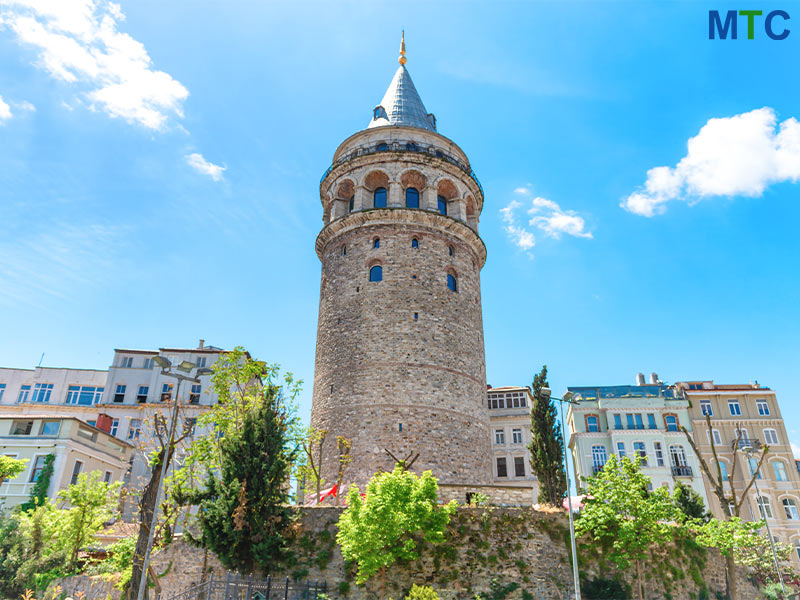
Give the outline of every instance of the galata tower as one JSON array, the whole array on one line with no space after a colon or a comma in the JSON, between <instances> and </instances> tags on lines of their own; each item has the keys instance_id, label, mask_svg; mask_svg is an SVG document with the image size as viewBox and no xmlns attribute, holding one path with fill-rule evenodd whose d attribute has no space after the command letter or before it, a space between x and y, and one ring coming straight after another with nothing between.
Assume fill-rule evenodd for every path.
<instances>
[{"instance_id":1,"label":"galata tower","mask_svg":"<svg viewBox=\"0 0 800 600\"><path fill-rule=\"evenodd\" d=\"M427 112L406 68L405 46L402 40L398 68L382 100L372 110L368 127L342 141L319 185L324 225L316 240L316 251L322 265L311 426L329 432L323 448L322 475L330 486L335 478L337 455L335 435L351 439L351 461L345 472L344 483L357 483L362 489L374 473L392 469L394 460L419 456L411 468L417 472L432 470L446 495L463 499L466 492L491 482L491 474L480 278L487 252L477 230L484 196L466 155L454 142L438 133L435 116Z\"/></svg>"}]
</instances>

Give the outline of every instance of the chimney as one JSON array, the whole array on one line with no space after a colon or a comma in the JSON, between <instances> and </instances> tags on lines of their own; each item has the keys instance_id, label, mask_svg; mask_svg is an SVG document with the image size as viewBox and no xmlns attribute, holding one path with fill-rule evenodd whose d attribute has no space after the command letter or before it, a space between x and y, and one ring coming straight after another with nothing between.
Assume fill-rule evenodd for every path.
<instances>
[{"instance_id":1,"label":"chimney","mask_svg":"<svg viewBox=\"0 0 800 600\"><path fill-rule=\"evenodd\" d=\"M657 373L653 372L651 372L650 377L650 383L656 386L659 382Z\"/></svg>"},{"instance_id":2,"label":"chimney","mask_svg":"<svg viewBox=\"0 0 800 600\"><path fill-rule=\"evenodd\" d=\"M638 373L636 376L636 385L641 386L645 385L645 375L642 373Z\"/></svg>"},{"instance_id":3,"label":"chimney","mask_svg":"<svg viewBox=\"0 0 800 600\"><path fill-rule=\"evenodd\" d=\"M112 425L112 417L103 413L99 413L96 422L96 428L110 434L110 430Z\"/></svg>"},{"instance_id":4,"label":"chimney","mask_svg":"<svg viewBox=\"0 0 800 600\"><path fill-rule=\"evenodd\" d=\"M492 389L492 385L488 384L487 385L487 390L488 390Z\"/></svg>"},{"instance_id":5,"label":"chimney","mask_svg":"<svg viewBox=\"0 0 800 600\"><path fill-rule=\"evenodd\" d=\"M204 339L200 339L199 342L198 349L203 349L204 347Z\"/></svg>"}]
</instances>

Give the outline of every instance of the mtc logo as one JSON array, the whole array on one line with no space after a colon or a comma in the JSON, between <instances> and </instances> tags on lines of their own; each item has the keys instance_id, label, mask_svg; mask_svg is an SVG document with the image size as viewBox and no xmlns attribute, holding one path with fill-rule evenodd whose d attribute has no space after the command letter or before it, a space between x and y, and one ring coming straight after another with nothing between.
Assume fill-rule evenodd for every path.
<instances>
[{"instance_id":1,"label":"mtc logo","mask_svg":"<svg viewBox=\"0 0 800 600\"><path fill-rule=\"evenodd\" d=\"M733 40L737 39L738 16L747 17L747 39L753 40L755 36L755 19L764 13L760 10L743 10L737 11L733 10L727 11L723 22L720 12L715 10L709 10L709 39L716 39L716 33L720 39L728 39L728 34ZM764 23L765 33L771 40L784 40L790 35L790 31L783 23L791 18L785 10L773 10L767 14ZM784 28L776 33L775 26ZM783 20L775 24L775 18Z\"/></svg>"}]
</instances>

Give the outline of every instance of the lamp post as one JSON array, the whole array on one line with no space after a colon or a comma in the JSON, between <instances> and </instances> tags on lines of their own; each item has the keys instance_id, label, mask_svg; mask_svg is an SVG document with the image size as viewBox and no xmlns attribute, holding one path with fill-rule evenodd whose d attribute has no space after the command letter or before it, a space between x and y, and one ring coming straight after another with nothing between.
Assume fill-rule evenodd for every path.
<instances>
[{"instance_id":1,"label":"lamp post","mask_svg":"<svg viewBox=\"0 0 800 600\"><path fill-rule=\"evenodd\" d=\"M581 600L580 584L577 557L577 553L575 533L573 517L570 486L569 467L566 439L566 430L563 411L563 407L564 403L573 404L579 404L572 399L572 393L568 391L564 398L551 397L551 391L548 387L543 387L541 393L545 398L559 402L563 442L564 446L564 464L566 476L568 505L569 521L571 543L572 555L572 564L575 595L575 600Z\"/></svg>"},{"instance_id":2,"label":"lamp post","mask_svg":"<svg viewBox=\"0 0 800 600\"><path fill-rule=\"evenodd\" d=\"M785 595L786 591L782 574L779 564L775 547L774 541L771 534L766 513L764 509L763 499L760 493L757 482L760 473L754 474L753 482L756 494L757 502L759 509L759 513L763 516L770 544L776 570L782 591ZM755 449L749 439L744 443L740 443L740 449L748 456L748 462L753 459L753 454L755 453Z\"/></svg>"},{"instance_id":3,"label":"lamp post","mask_svg":"<svg viewBox=\"0 0 800 600\"><path fill-rule=\"evenodd\" d=\"M175 367L180 373L171 371L172 363L167 359L161 356L156 356L152 359L162 369L161 374L178 380L174 399L167 443L164 449L161 467L161 473L158 483L155 502L142 569L137 596L137 600L143 600L145 590L147 586L147 581L150 558L152 548L163 484L165 478L175 431L176 427L179 409L179 395L181 383L187 381L199 383L199 376L213 374L212 370L204 367L198 368L194 377L190 376L191 371L196 368L196 364L188 361L183 361Z\"/></svg>"}]
</instances>

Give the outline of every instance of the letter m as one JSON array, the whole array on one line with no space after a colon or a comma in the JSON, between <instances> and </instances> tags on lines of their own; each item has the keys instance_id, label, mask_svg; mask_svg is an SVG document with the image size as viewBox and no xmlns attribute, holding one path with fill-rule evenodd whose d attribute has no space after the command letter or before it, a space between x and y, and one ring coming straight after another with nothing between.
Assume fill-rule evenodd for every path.
<instances>
[{"instance_id":1,"label":"letter m","mask_svg":"<svg viewBox=\"0 0 800 600\"><path fill-rule=\"evenodd\" d=\"M709 39L715 39L715 32L719 32L719 39L727 39L729 30L731 34L731 39L737 39L737 12L734 10L727 11L724 24L722 22L719 11L715 10L709 10Z\"/></svg>"}]
</instances>

